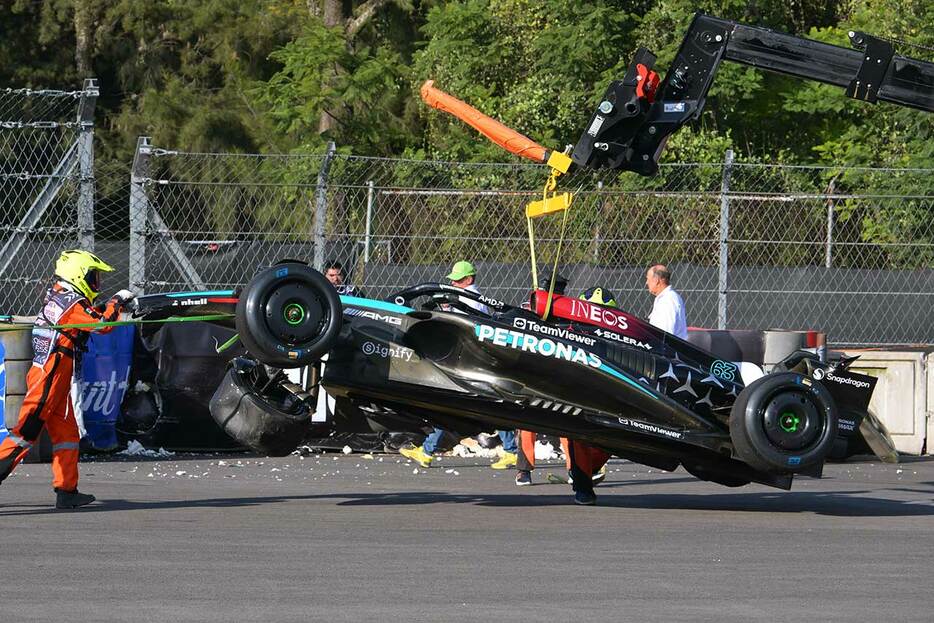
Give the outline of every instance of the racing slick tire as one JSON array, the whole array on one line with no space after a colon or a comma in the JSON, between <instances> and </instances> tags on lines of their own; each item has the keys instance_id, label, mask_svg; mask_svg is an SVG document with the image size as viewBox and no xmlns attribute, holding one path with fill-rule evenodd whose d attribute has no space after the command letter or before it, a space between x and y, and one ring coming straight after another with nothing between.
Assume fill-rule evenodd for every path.
<instances>
[{"instance_id":1,"label":"racing slick tire","mask_svg":"<svg viewBox=\"0 0 934 623\"><path fill-rule=\"evenodd\" d=\"M313 406L310 400L299 398L284 390L277 376L270 377L263 365L247 357L237 357L230 363L226 374L210 401L210 414L231 438L250 449L268 456L285 456L292 452L312 431Z\"/></svg>"},{"instance_id":2,"label":"racing slick tire","mask_svg":"<svg viewBox=\"0 0 934 623\"><path fill-rule=\"evenodd\" d=\"M236 307L235 322L241 340L248 351L264 364L280 368L292 368L305 366L317 361L331 349L340 332L342 320L342 306L337 292L322 274L307 265L295 262L284 262L261 271L250 281L241 293Z\"/></svg>"},{"instance_id":3,"label":"racing slick tire","mask_svg":"<svg viewBox=\"0 0 934 623\"><path fill-rule=\"evenodd\" d=\"M732 407L730 419L730 433L736 453L739 458L755 469L772 473L795 473L823 463L832 448L837 435L838 412L832 396L824 386L796 373L779 373L762 377L745 388Z\"/></svg>"}]
</instances>

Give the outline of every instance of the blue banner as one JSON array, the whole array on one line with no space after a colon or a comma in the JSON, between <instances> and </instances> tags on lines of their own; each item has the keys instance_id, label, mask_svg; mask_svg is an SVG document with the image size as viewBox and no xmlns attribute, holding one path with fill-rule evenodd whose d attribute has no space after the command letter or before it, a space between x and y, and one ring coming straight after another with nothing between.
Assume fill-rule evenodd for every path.
<instances>
[{"instance_id":1,"label":"blue banner","mask_svg":"<svg viewBox=\"0 0 934 623\"><path fill-rule=\"evenodd\" d=\"M81 414L86 441L93 448L99 450L110 450L117 447L116 424L127 388L132 360L135 328L131 326L121 326L106 334L93 334L88 343L88 351L83 355L79 381L80 395L77 411Z\"/></svg>"}]
</instances>

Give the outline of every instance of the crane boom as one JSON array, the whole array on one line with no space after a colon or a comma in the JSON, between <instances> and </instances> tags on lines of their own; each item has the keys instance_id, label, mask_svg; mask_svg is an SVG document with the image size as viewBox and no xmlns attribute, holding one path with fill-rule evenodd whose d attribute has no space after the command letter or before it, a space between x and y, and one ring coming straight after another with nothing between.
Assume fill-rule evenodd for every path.
<instances>
[{"instance_id":1,"label":"crane boom","mask_svg":"<svg viewBox=\"0 0 934 623\"><path fill-rule=\"evenodd\" d=\"M722 61L737 62L777 73L820 82L844 88L849 97L869 102L884 101L925 111L934 111L934 63L894 55L892 43L864 33L849 32L850 42L858 49L850 49L697 13L665 78L661 81L653 69L656 57L644 47L638 50L622 80L611 82L589 124L575 146L571 158L576 166L630 170L646 176L657 172L659 157L669 136L701 113L716 72Z\"/></svg>"}]
</instances>

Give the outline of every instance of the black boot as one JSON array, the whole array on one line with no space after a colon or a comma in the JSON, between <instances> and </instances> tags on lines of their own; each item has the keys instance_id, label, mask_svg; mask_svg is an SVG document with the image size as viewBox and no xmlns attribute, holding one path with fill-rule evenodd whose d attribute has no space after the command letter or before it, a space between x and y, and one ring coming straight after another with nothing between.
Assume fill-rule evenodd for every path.
<instances>
[{"instance_id":1,"label":"black boot","mask_svg":"<svg viewBox=\"0 0 934 623\"><path fill-rule=\"evenodd\" d=\"M94 502L96 498L93 495L81 493L77 490L67 491L56 489L56 509L74 509Z\"/></svg>"},{"instance_id":2,"label":"black boot","mask_svg":"<svg viewBox=\"0 0 934 623\"><path fill-rule=\"evenodd\" d=\"M579 505L596 505L596 496L591 488L590 490L581 490L575 491L575 503Z\"/></svg>"},{"instance_id":3,"label":"black boot","mask_svg":"<svg viewBox=\"0 0 934 623\"><path fill-rule=\"evenodd\" d=\"M589 474L584 474L575 464L570 471L570 478L575 496L575 503L581 505L594 505L596 502L593 483Z\"/></svg>"}]
</instances>

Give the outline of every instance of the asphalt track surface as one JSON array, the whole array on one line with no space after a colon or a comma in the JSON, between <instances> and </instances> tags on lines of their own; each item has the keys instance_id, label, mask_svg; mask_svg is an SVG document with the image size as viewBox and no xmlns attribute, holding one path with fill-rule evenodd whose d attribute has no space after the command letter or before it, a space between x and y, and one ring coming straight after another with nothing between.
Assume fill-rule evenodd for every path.
<instances>
[{"instance_id":1,"label":"asphalt track surface","mask_svg":"<svg viewBox=\"0 0 934 623\"><path fill-rule=\"evenodd\" d=\"M669 474L614 459L596 507L575 507L564 484L515 488L510 472L493 472L484 461L450 458L426 471L392 454L368 458L355 454L271 459L242 455L177 455L167 459L82 463L81 488L98 496L100 502L79 511L52 511L49 465L25 464L0 489L0 548L3 560L0 599L4 613L18 621L573 621L934 621L934 461L915 459L897 466L865 461L829 466L824 480L799 479L790 493L753 485L734 490L702 482L680 471ZM551 465L536 472L538 484L548 472L560 473L563 466Z\"/></svg>"}]
</instances>

